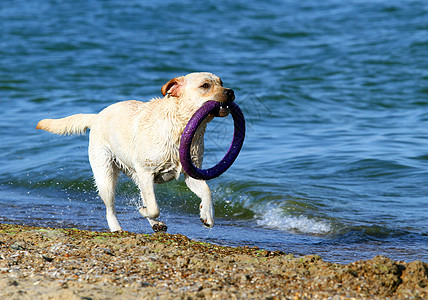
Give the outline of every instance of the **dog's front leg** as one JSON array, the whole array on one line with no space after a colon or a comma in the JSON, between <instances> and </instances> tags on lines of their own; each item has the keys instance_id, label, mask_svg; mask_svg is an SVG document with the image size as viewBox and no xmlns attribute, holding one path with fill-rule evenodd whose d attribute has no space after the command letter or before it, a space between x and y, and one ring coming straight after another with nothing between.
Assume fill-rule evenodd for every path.
<instances>
[{"instance_id":1,"label":"dog's front leg","mask_svg":"<svg viewBox=\"0 0 428 300\"><path fill-rule=\"evenodd\" d=\"M191 177L185 174L185 180L186 184L192 192L194 192L197 196L201 198L200 211L200 218L203 224L207 227L212 227L214 224L214 209L212 204L212 200L211 191L207 183L203 180L198 180Z\"/></svg>"},{"instance_id":2,"label":"dog's front leg","mask_svg":"<svg viewBox=\"0 0 428 300\"><path fill-rule=\"evenodd\" d=\"M143 201L143 206L139 210L140 214L144 217L146 217L150 224L150 225L155 232L162 231L167 231L167 226L162 222L156 220L160 213L158 205L155 197L155 193L154 188L155 188L154 181L154 176L147 172L141 171L137 173L138 179L138 186L141 192L141 196Z\"/></svg>"}]
</instances>

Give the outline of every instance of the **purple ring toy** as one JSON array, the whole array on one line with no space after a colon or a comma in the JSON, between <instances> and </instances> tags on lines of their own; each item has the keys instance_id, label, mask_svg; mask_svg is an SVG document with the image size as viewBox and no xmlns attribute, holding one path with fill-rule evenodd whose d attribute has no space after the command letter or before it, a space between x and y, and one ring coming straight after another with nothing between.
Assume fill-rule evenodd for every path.
<instances>
[{"instance_id":1,"label":"purple ring toy","mask_svg":"<svg viewBox=\"0 0 428 300\"><path fill-rule=\"evenodd\" d=\"M219 176L227 170L233 163L237 157L242 147L245 136L245 120L243 114L238 105L232 102L226 104L215 101L208 101L200 108L193 115L186 126L182 134L179 151L180 159L184 171L190 176L196 179L208 180ZM217 115L221 105L228 105L234 121L234 132L233 139L228 151L221 161L216 165L208 169L198 169L193 163L191 159L190 151L192 140L198 127L209 114Z\"/></svg>"}]
</instances>

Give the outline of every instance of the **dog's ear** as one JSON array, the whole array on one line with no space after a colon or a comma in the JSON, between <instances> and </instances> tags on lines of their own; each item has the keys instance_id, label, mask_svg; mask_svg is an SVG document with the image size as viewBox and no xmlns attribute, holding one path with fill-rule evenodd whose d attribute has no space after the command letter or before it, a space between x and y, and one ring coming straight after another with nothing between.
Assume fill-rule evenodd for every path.
<instances>
[{"instance_id":1,"label":"dog's ear","mask_svg":"<svg viewBox=\"0 0 428 300\"><path fill-rule=\"evenodd\" d=\"M163 85L161 90L162 92L163 97L164 96L167 94L168 94L175 97L180 97L183 91L184 85L184 78L182 77L178 77L171 79L169 82Z\"/></svg>"}]
</instances>

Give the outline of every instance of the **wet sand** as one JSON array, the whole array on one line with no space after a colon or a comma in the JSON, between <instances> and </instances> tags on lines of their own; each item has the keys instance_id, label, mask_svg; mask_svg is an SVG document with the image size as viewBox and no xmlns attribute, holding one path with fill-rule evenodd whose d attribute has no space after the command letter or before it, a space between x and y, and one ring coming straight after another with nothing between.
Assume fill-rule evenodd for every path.
<instances>
[{"instance_id":1,"label":"wet sand","mask_svg":"<svg viewBox=\"0 0 428 300\"><path fill-rule=\"evenodd\" d=\"M47 228L0 224L0 297L8 299L204 299L307 299L319 298L348 299L352 298L377 299L428 299L428 263L419 261L407 263L394 261L386 257L378 256L370 260L360 261L345 265L325 262L318 256L297 257L277 251L273 252L256 248L242 247L226 247L190 240L185 236L160 233L150 235L125 232L116 233L83 231L75 229Z\"/></svg>"}]
</instances>

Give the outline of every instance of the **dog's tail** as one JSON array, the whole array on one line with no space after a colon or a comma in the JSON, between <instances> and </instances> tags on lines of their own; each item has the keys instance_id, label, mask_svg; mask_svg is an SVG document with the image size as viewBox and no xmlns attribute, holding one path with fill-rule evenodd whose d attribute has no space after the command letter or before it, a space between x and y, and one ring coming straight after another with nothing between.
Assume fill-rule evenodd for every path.
<instances>
[{"instance_id":1,"label":"dog's tail","mask_svg":"<svg viewBox=\"0 0 428 300\"><path fill-rule=\"evenodd\" d=\"M76 114L71 116L59 119L45 119L40 121L37 125L36 129L41 129L53 133L61 135L83 134L89 129L90 129L93 123L98 115L96 114Z\"/></svg>"}]
</instances>

